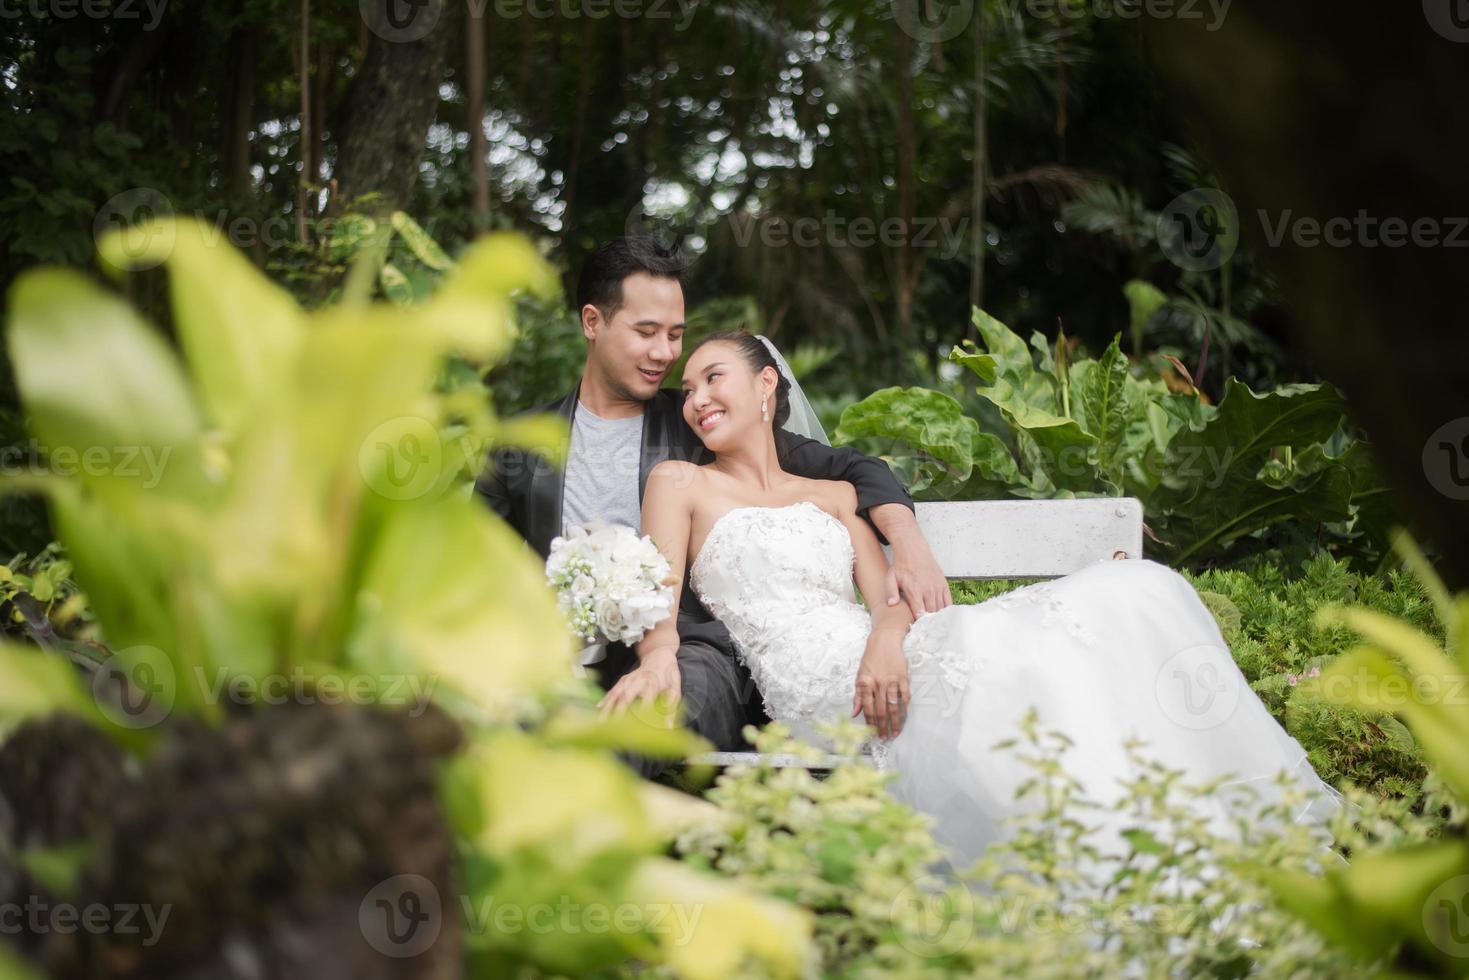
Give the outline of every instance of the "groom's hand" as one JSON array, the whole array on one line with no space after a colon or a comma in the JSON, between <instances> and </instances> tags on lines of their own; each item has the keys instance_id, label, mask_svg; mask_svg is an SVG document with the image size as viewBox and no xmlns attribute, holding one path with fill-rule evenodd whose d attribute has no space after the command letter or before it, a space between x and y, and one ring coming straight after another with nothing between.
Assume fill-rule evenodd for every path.
<instances>
[{"instance_id":1,"label":"groom's hand","mask_svg":"<svg viewBox=\"0 0 1469 980\"><path fill-rule=\"evenodd\" d=\"M915 619L927 613L939 611L952 603L951 593L946 579L910 511L900 505L883 505L894 508L898 518L882 529L892 547L893 560L887 576L887 605L892 606L906 600Z\"/></svg>"},{"instance_id":2,"label":"groom's hand","mask_svg":"<svg viewBox=\"0 0 1469 980\"><path fill-rule=\"evenodd\" d=\"M599 703L602 717L625 710L635 702L644 699L652 700L660 694L665 695L668 701L670 726L676 717L674 709L681 699L681 678L676 657L677 649L665 648L651 651L641 659L640 665L619 679Z\"/></svg>"}]
</instances>

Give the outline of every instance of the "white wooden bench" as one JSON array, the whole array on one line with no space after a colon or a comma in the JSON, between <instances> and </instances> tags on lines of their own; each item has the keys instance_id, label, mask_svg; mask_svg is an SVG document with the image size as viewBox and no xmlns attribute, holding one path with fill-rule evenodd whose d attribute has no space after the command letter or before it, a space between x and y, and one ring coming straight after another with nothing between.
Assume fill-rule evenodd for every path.
<instances>
[{"instance_id":1,"label":"white wooden bench","mask_svg":"<svg viewBox=\"0 0 1469 980\"><path fill-rule=\"evenodd\" d=\"M917 521L943 573L950 579L1054 578L1074 572L1100 560L1143 557L1143 512L1141 502L1135 498L1083 498L1055 500L1034 500L918 502L916 506ZM752 752L709 752L690 758L687 765L723 767L745 764L803 768L823 772L839 764L862 759L829 755L809 760L792 755L764 755Z\"/></svg>"}]
</instances>

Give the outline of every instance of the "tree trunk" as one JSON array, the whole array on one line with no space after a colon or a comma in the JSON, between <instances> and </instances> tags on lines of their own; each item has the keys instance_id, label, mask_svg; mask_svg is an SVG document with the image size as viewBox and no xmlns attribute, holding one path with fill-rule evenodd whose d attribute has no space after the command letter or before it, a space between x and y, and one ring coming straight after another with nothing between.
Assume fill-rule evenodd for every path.
<instances>
[{"instance_id":1,"label":"tree trunk","mask_svg":"<svg viewBox=\"0 0 1469 980\"><path fill-rule=\"evenodd\" d=\"M912 310L915 289L913 243L915 228L914 184L916 177L916 137L914 116L912 66L912 40L907 31L899 29L896 33L898 49L897 67L898 75L898 202L903 234L897 257L897 315L899 336L904 344L911 340ZM901 7L898 18L901 24L914 24L913 0L899 0Z\"/></svg>"},{"instance_id":2,"label":"tree trunk","mask_svg":"<svg viewBox=\"0 0 1469 980\"><path fill-rule=\"evenodd\" d=\"M299 55L299 79L301 106L299 139L301 163L301 169L298 182L297 209L297 225L298 241L306 242L308 237L307 215L313 156L311 117L311 88L310 69L311 59L310 36L310 0L301 0L300 31L298 45Z\"/></svg>"},{"instance_id":3,"label":"tree trunk","mask_svg":"<svg viewBox=\"0 0 1469 980\"><path fill-rule=\"evenodd\" d=\"M257 27L251 26L243 29L236 39L232 92L233 96L228 115L223 162L227 174L226 185L233 199L243 199L249 192L251 184L250 165L251 161L249 133L253 127L254 98L256 67L259 54L259 35Z\"/></svg>"},{"instance_id":4,"label":"tree trunk","mask_svg":"<svg viewBox=\"0 0 1469 980\"><path fill-rule=\"evenodd\" d=\"M485 63L484 6L478 3L470 3L467 10L466 29L467 36L466 57L466 89L471 173L473 186L472 213L473 224L476 231L484 231L489 225L490 203L486 140L484 130L486 67Z\"/></svg>"},{"instance_id":5,"label":"tree trunk","mask_svg":"<svg viewBox=\"0 0 1469 980\"><path fill-rule=\"evenodd\" d=\"M420 40L393 43L373 36L363 65L349 95L338 169L341 192L349 201L374 192L383 196L372 209L381 213L408 204L425 147L427 132L436 115L439 98L438 88L446 68L449 33L442 22Z\"/></svg>"},{"instance_id":6,"label":"tree trunk","mask_svg":"<svg viewBox=\"0 0 1469 980\"><path fill-rule=\"evenodd\" d=\"M1144 18L1182 117L1192 121L1240 215L1243 238L1274 271L1295 313L1294 333L1324 377L1341 386L1372 441L1400 511L1443 554L1442 572L1453 587L1469 587L1469 332L1465 327L1463 284L1469 245L1469 189L1462 166L1469 157L1469 127L1449 123L1444 96L1465 89L1468 32L1450 22L1449 4L1398 6L1375 17L1349 17L1327 0L1241 0L1230 8L1227 26L1212 32L1178 19ZM1308 238L1294 222L1309 218L1319 223L1339 218L1335 245L1319 232ZM1388 245L1387 218L1403 220L1392 240Z\"/></svg>"},{"instance_id":7,"label":"tree trunk","mask_svg":"<svg viewBox=\"0 0 1469 980\"><path fill-rule=\"evenodd\" d=\"M984 82L986 70L985 43L986 39L982 5L977 9L971 29L975 64L973 129L974 133L971 209L972 235L971 255L970 308L983 308L984 296L984 270L986 174L987 154L987 95ZM971 318L967 318L969 339L977 340L977 333Z\"/></svg>"}]
</instances>

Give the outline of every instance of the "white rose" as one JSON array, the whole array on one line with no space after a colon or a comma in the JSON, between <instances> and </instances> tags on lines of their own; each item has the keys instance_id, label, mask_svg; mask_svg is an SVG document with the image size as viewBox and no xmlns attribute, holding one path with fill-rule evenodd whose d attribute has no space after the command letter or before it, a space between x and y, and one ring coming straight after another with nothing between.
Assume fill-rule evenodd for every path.
<instances>
[{"instance_id":1,"label":"white rose","mask_svg":"<svg viewBox=\"0 0 1469 980\"><path fill-rule=\"evenodd\" d=\"M610 638L620 638L624 631L625 625L619 603L606 597L597 601L595 606L597 623L603 634Z\"/></svg>"}]
</instances>

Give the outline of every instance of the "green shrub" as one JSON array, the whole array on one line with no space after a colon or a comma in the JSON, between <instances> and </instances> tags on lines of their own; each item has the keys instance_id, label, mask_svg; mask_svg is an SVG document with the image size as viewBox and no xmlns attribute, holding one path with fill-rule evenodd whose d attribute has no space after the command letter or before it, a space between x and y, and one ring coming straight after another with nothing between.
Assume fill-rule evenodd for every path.
<instances>
[{"instance_id":1,"label":"green shrub","mask_svg":"<svg viewBox=\"0 0 1469 980\"><path fill-rule=\"evenodd\" d=\"M1182 785L1181 775L1136 757L1135 777L1117 808L1138 818L1129 853L1116 865L1090 860L1095 836L1086 828L1096 805L1079 796L1065 769L1066 740L1039 730L1032 715L1010 746L1036 773L1021 802L1031 808L973 869L948 869L922 818L888 796L885 775L863 765L841 766L824 781L796 768L742 767L727 770L710 793L724 817L685 831L675 846L685 862L714 869L813 912L820 961L812 973L845 977L903 977L1068 978L1253 976L1333 979L1344 974L1352 962L1274 901L1264 882L1232 869L1261 862L1311 876L1333 860L1319 831L1280 820L1286 805L1262 807L1240 798L1238 839L1211 834L1190 803L1215 789ZM1365 800L1369 820L1380 833L1399 837L1412 818ZM777 724L755 737L762 752L800 752ZM839 750L850 749L860 737L847 728L833 733ZM1334 831L1345 841L1363 839L1342 817Z\"/></svg>"}]
</instances>

